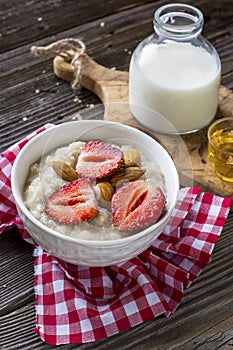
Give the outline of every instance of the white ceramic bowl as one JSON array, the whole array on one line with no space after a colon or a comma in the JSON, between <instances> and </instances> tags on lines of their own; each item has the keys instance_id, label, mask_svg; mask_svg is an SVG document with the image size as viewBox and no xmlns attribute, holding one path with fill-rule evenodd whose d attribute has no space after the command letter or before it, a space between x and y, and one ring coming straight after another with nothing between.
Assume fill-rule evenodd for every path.
<instances>
[{"instance_id":1,"label":"white ceramic bowl","mask_svg":"<svg viewBox=\"0 0 233 350\"><path fill-rule=\"evenodd\" d=\"M18 212L26 228L34 240L46 250L51 255L76 265L91 266L108 266L122 262L136 256L148 248L156 238L160 235L166 224L176 203L179 189L179 181L177 171L173 161L165 149L151 137L135 128L118 123L95 120L90 120L65 123L55 126L38 135L26 144L20 152L15 161L12 171L12 189ZM159 165L164 175L167 194L167 213L158 222L140 232L128 237L115 240L97 241L93 241L74 238L64 235L47 227L35 218L26 207L24 203L24 194L25 182L32 164L39 160L41 156L49 152L53 149L58 148L65 144L68 144L77 140L95 140L110 141L115 144L122 145L132 145L142 151L151 161L155 160Z\"/></svg>"}]
</instances>

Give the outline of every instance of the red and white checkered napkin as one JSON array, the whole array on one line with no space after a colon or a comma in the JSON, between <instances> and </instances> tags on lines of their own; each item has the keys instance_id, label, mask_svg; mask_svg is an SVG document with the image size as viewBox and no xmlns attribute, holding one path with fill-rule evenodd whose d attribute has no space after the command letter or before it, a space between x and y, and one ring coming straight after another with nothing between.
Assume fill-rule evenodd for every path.
<instances>
[{"instance_id":1,"label":"red and white checkered napkin","mask_svg":"<svg viewBox=\"0 0 233 350\"><path fill-rule=\"evenodd\" d=\"M42 248L34 243L35 267L36 325L36 331L43 341L53 345L69 343L81 343L93 341L110 336L162 314L168 316L175 311L181 300L184 290L200 273L210 260L213 249L222 229L229 211L231 199L223 198L205 193L200 193L198 188L187 188L180 190L177 204L170 221L163 232L150 248L137 257L125 262L114 266L103 268L91 268L71 265L48 255ZM0 162L1 171L0 194L0 233L15 223L23 238L32 243L32 239L22 225L17 213L11 191L10 182L11 167L19 151L29 139L51 125L47 125L3 153Z\"/></svg>"}]
</instances>

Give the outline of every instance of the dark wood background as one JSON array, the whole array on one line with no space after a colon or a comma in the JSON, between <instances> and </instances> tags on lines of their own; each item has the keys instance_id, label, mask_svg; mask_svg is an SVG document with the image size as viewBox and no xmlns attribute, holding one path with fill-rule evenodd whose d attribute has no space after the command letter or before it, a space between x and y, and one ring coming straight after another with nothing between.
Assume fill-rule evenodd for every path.
<instances>
[{"instance_id":1,"label":"dark wood background","mask_svg":"<svg viewBox=\"0 0 233 350\"><path fill-rule=\"evenodd\" d=\"M88 54L97 62L109 68L115 67L120 70L128 71L131 54L139 42L153 32L152 17L157 7L169 1L117 0L88 0L82 1L66 0L0 0L0 149L1 151L47 122L56 124L77 118L79 113L83 118L102 118L103 108L98 98L88 90L74 91L69 84L54 76L51 59L46 57L40 58L33 56L30 51L31 45L46 45L57 40L69 37L80 38L85 42ZM159 349L163 350L172 349L184 350L189 349L207 350L220 349L228 350L233 348L233 262L233 214L231 214L217 243L211 262L191 287L187 289L181 304L173 316L168 319L161 317L147 322L127 331L107 339L90 344L59 346L54 348L63 349ZM12 229L0 236L0 349L52 349L52 347L43 343L34 332L35 313L34 308L33 273L33 248L23 241L16 230ZM186 2L200 8L205 16L205 24L203 33L218 51L222 64L222 84L231 89L233 85L233 0L188 0ZM99 108L90 108L93 104Z\"/></svg>"}]
</instances>

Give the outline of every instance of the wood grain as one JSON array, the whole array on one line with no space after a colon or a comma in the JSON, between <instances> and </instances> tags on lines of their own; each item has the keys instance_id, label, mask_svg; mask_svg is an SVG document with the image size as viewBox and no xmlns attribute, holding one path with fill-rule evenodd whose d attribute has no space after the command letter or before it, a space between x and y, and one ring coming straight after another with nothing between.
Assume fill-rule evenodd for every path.
<instances>
[{"instance_id":1,"label":"wood grain","mask_svg":"<svg viewBox=\"0 0 233 350\"><path fill-rule=\"evenodd\" d=\"M79 91L73 91L69 83L56 77L53 72L51 58L47 57L35 58L30 51L31 46L44 45L66 37L77 37L83 39L87 47L87 54L101 65L109 69L116 67L119 71L127 72L131 55L137 44L153 31L152 22L153 13L158 6L167 2L163 0L148 1L138 0L117 1L109 0L64 1L58 0L1 0L0 5L1 34L0 39L0 148L1 151L47 122L57 124L70 120L80 114L83 119L92 118L102 119L104 114L103 105L97 95L84 88ZM151 320L129 330L98 342L87 344L58 346L52 347L42 342L34 331L35 314L33 284L33 247L22 240L15 227L0 236L0 349L40 350L45 349L132 350L168 350L172 349L191 350L197 349L226 350L232 349L233 333L232 329L233 259L233 214L230 214L214 251L212 261L193 284L186 291L179 307L171 318L162 317ZM233 89L233 63L232 59L233 45L232 37L233 31L233 8L231 0L187 0L186 3L196 5L203 11L205 18L204 34L218 51L222 62L222 86ZM94 104L94 108L89 107Z\"/></svg>"}]
</instances>

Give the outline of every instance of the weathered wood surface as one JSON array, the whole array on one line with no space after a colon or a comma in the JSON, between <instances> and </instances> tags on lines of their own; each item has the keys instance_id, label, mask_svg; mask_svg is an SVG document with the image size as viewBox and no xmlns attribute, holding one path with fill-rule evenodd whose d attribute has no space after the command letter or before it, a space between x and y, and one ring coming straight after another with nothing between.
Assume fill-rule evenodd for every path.
<instances>
[{"instance_id":1,"label":"weathered wood surface","mask_svg":"<svg viewBox=\"0 0 233 350\"><path fill-rule=\"evenodd\" d=\"M79 113L83 118L103 118L104 108L98 97L90 91L83 89L79 92L72 90L69 83L57 78L54 74L49 57L36 58L29 52L32 45L45 45L62 38L71 37L81 38L86 44L88 54L98 63L108 68L116 67L120 71L128 71L130 54L139 42L152 32L152 18L155 8L167 1L153 1L129 0L125 1L95 0L78 1L72 0L27 1L23 0L1 0L0 5L0 52L0 126L1 130L0 147L3 150L38 127L48 122L56 124L77 118ZM186 290L182 303L171 318L162 317L142 324L132 329L107 339L90 344L59 346L54 348L63 349L159 349L163 350L172 349L188 350L193 349L209 350L233 348L233 306L232 302L233 288L233 214L231 214L217 243L211 262L191 287ZM34 332L34 319L33 266L32 247L23 241L16 230L12 229L0 236L0 349L49 349L53 348L43 343ZM233 11L232 0L189 0L185 2L198 6L205 14L205 23L204 34L218 50L222 63L222 86L233 89L233 63L232 59L233 45Z\"/></svg>"}]
</instances>

